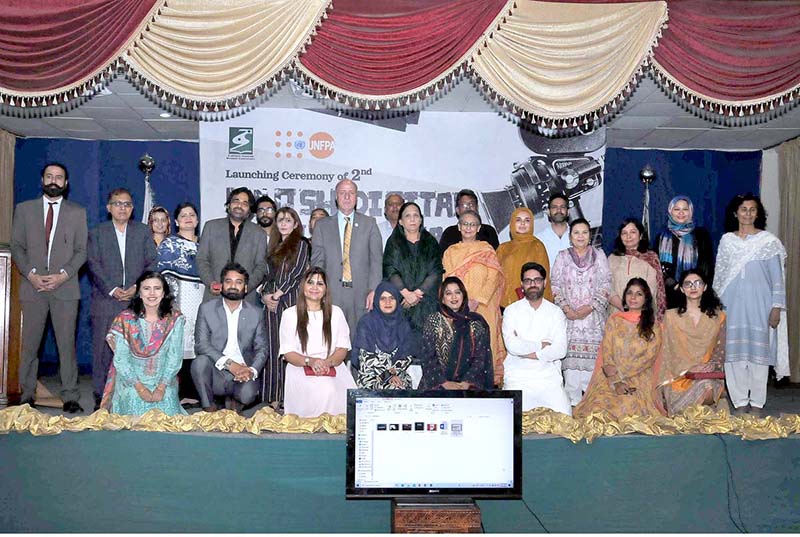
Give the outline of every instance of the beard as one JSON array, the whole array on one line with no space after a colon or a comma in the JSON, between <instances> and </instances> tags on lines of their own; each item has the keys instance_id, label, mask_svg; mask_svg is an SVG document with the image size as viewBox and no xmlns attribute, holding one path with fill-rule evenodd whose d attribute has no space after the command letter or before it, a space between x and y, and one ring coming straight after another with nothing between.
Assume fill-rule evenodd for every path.
<instances>
[{"instance_id":1,"label":"beard","mask_svg":"<svg viewBox=\"0 0 800 537\"><path fill-rule=\"evenodd\" d=\"M544 293L544 288L538 288L531 287L524 291L525 298L530 301L536 301L542 298Z\"/></svg>"},{"instance_id":2,"label":"beard","mask_svg":"<svg viewBox=\"0 0 800 537\"><path fill-rule=\"evenodd\" d=\"M236 301L241 300L245 297L246 293L244 290L239 291L239 290L228 288L222 288L221 295L225 298L229 300Z\"/></svg>"},{"instance_id":3,"label":"beard","mask_svg":"<svg viewBox=\"0 0 800 537\"><path fill-rule=\"evenodd\" d=\"M263 228L267 228L271 226L272 225L274 220L272 217L268 216L265 216L257 218L257 222L259 226Z\"/></svg>"},{"instance_id":4,"label":"beard","mask_svg":"<svg viewBox=\"0 0 800 537\"><path fill-rule=\"evenodd\" d=\"M551 223L560 223L558 224L564 223L568 220L568 216L569 215L560 213L554 216L548 213L548 218Z\"/></svg>"},{"instance_id":5,"label":"beard","mask_svg":"<svg viewBox=\"0 0 800 537\"><path fill-rule=\"evenodd\" d=\"M42 192L49 197L54 198L62 196L67 190L67 186L65 185L62 187L53 183L42 186Z\"/></svg>"}]
</instances>

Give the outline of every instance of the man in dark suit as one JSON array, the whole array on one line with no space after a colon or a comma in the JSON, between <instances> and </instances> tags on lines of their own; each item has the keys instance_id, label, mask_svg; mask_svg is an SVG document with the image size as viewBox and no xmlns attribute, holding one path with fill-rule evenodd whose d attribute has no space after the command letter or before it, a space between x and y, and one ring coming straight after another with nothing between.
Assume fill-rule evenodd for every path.
<instances>
[{"instance_id":1,"label":"man in dark suit","mask_svg":"<svg viewBox=\"0 0 800 537\"><path fill-rule=\"evenodd\" d=\"M242 408L253 403L259 394L258 377L262 372L267 359L267 344L263 309L243 300L247 292L249 276L245 268L234 262L223 267L219 276L221 283L221 296L200 305L195 330L195 348L196 356L191 366L192 377L199 394L203 410L208 412L217 411L214 396L226 396L226 407L240 412Z\"/></svg>"},{"instance_id":2,"label":"man in dark suit","mask_svg":"<svg viewBox=\"0 0 800 537\"><path fill-rule=\"evenodd\" d=\"M456 198L457 202L455 211L458 218L464 210L470 210L478 212L478 198L474 191L467 189L462 189L458 194ZM461 235L457 223L445 229L439 241L440 249L443 255L448 247L456 243L461 242ZM482 224L479 229L476 240L488 242L495 250L499 247L499 240L495 228L488 224Z\"/></svg>"},{"instance_id":3,"label":"man in dark suit","mask_svg":"<svg viewBox=\"0 0 800 537\"><path fill-rule=\"evenodd\" d=\"M22 388L21 403L33 406L38 374L38 353L49 313L54 328L60 363L60 373L62 388L63 410L69 413L83 412L79 404L78 375L75 342L75 335L80 295L78 272L86 260L87 244L87 220L84 208L63 198L68 190L68 171L64 165L52 161L43 168L41 178L43 197L20 203L14 212L11 249L13 261L24 278L21 282L19 296L24 318L19 369L19 377Z\"/></svg>"},{"instance_id":4,"label":"man in dark suit","mask_svg":"<svg viewBox=\"0 0 800 537\"><path fill-rule=\"evenodd\" d=\"M154 242L148 226L131 220L133 209L132 194L126 188L117 188L108 195L107 209L111 216L111 220L98 225L89 232L88 253L89 274L92 285L92 301L91 305L93 364L92 379L96 411L99 407L113 353L106 342L106 335L114 319L129 303L135 292L135 282L144 271L156 269L157 256Z\"/></svg>"},{"instance_id":5,"label":"man in dark suit","mask_svg":"<svg viewBox=\"0 0 800 537\"><path fill-rule=\"evenodd\" d=\"M252 304L262 306L256 290L260 284L266 272L267 237L260 227L249 220L255 204L255 198L251 191L243 186L230 191L225 206L229 217L212 220L205 223L199 242L196 264L201 279L205 285L204 302L220 295L221 284L218 280L222 268L230 262L236 262L245 268L249 275L252 289L247 298Z\"/></svg>"},{"instance_id":6,"label":"man in dark suit","mask_svg":"<svg viewBox=\"0 0 800 537\"><path fill-rule=\"evenodd\" d=\"M343 310L349 326L351 337L355 334L357 323L362 315L372 308L372 298L375 289L382 278L382 260L383 252L381 235L374 218L355 211L357 200L357 187L353 181L346 179L339 182L336 187L336 203L338 211L335 215L320 219L316 224L312 237L312 247L311 266L321 266L326 272L333 302Z\"/></svg>"}]
</instances>

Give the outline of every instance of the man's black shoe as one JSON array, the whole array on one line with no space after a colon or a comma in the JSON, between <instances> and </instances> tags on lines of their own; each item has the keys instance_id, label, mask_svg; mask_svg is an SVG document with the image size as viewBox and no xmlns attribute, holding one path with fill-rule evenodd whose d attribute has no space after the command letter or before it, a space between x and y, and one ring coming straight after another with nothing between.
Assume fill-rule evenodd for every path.
<instances>
[{"instance_id":1,"label":"man's black shoe","mask_svg":"<svg viewBox=\"0 0 800 537\"><path fill-rule=\"evenodd\" d=\"M84 410L77 401L69 401L64 403L63 407L63 411L68 412L66 413L74 414L79 412L83 412Z\"/></svg>"}]
</instances>

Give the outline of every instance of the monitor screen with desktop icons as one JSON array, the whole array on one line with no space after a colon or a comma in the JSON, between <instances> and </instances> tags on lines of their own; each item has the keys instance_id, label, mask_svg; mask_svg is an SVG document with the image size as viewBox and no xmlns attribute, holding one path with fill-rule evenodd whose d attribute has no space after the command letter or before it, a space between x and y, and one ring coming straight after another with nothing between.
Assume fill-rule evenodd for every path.
<instances>
[{"instance_id":1,"label":"monitor screen with desktop icons","mask_svg":"<svg viewBox=\"0 0 800 537\"><path fill-rule=\"evenodd\" d=\"M479 392L475 391L385 391L349 390L348 395L347 498L394 498L414 496L435 496L512 499L521 497L521 393L514 391Z\"/></svg>"}]
</instances>

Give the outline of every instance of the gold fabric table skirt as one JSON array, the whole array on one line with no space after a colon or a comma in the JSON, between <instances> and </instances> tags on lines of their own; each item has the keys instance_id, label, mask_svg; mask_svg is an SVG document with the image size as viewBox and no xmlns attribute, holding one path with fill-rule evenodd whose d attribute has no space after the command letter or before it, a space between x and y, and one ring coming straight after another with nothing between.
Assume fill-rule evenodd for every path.
<instances>
[{"instance_id":1,"label":"gold fabric table skirt","mask_svg":"<svg viewBox=\"0 0 800 537\"><path fill-rule=\"evenodd\" d=\"M52 416L23 405L0 410L0 433L27 432L33 435L52 435L69 432L112 430L128 430L158 432L250 433L255 435L263 433L317 433L342 434L346 432L346 417L342 415L333 416L325 414L315 418L302 418L292 415L283 416L268 407L260 409L249 419L227 410L212 413L200 412L190 415L167 416L156 409L137 417L110 414L107 410L99 410L88 416L74 417ZM739 436L746 440L757 440L781 438L800 433L800 415L796 414L759 418L748 416L732 416L725 410L716 411L700 406L687 409L684 413L673 418L631 416L617 422L603 413L595 413L584 419L577 419L546 409L531 410L523 414L523 435L546 434L566 438L575 443L585 440L591 443L595 438L636 433L657 436L685 434L726 434Z\"/></svg>"}]
</instances>

